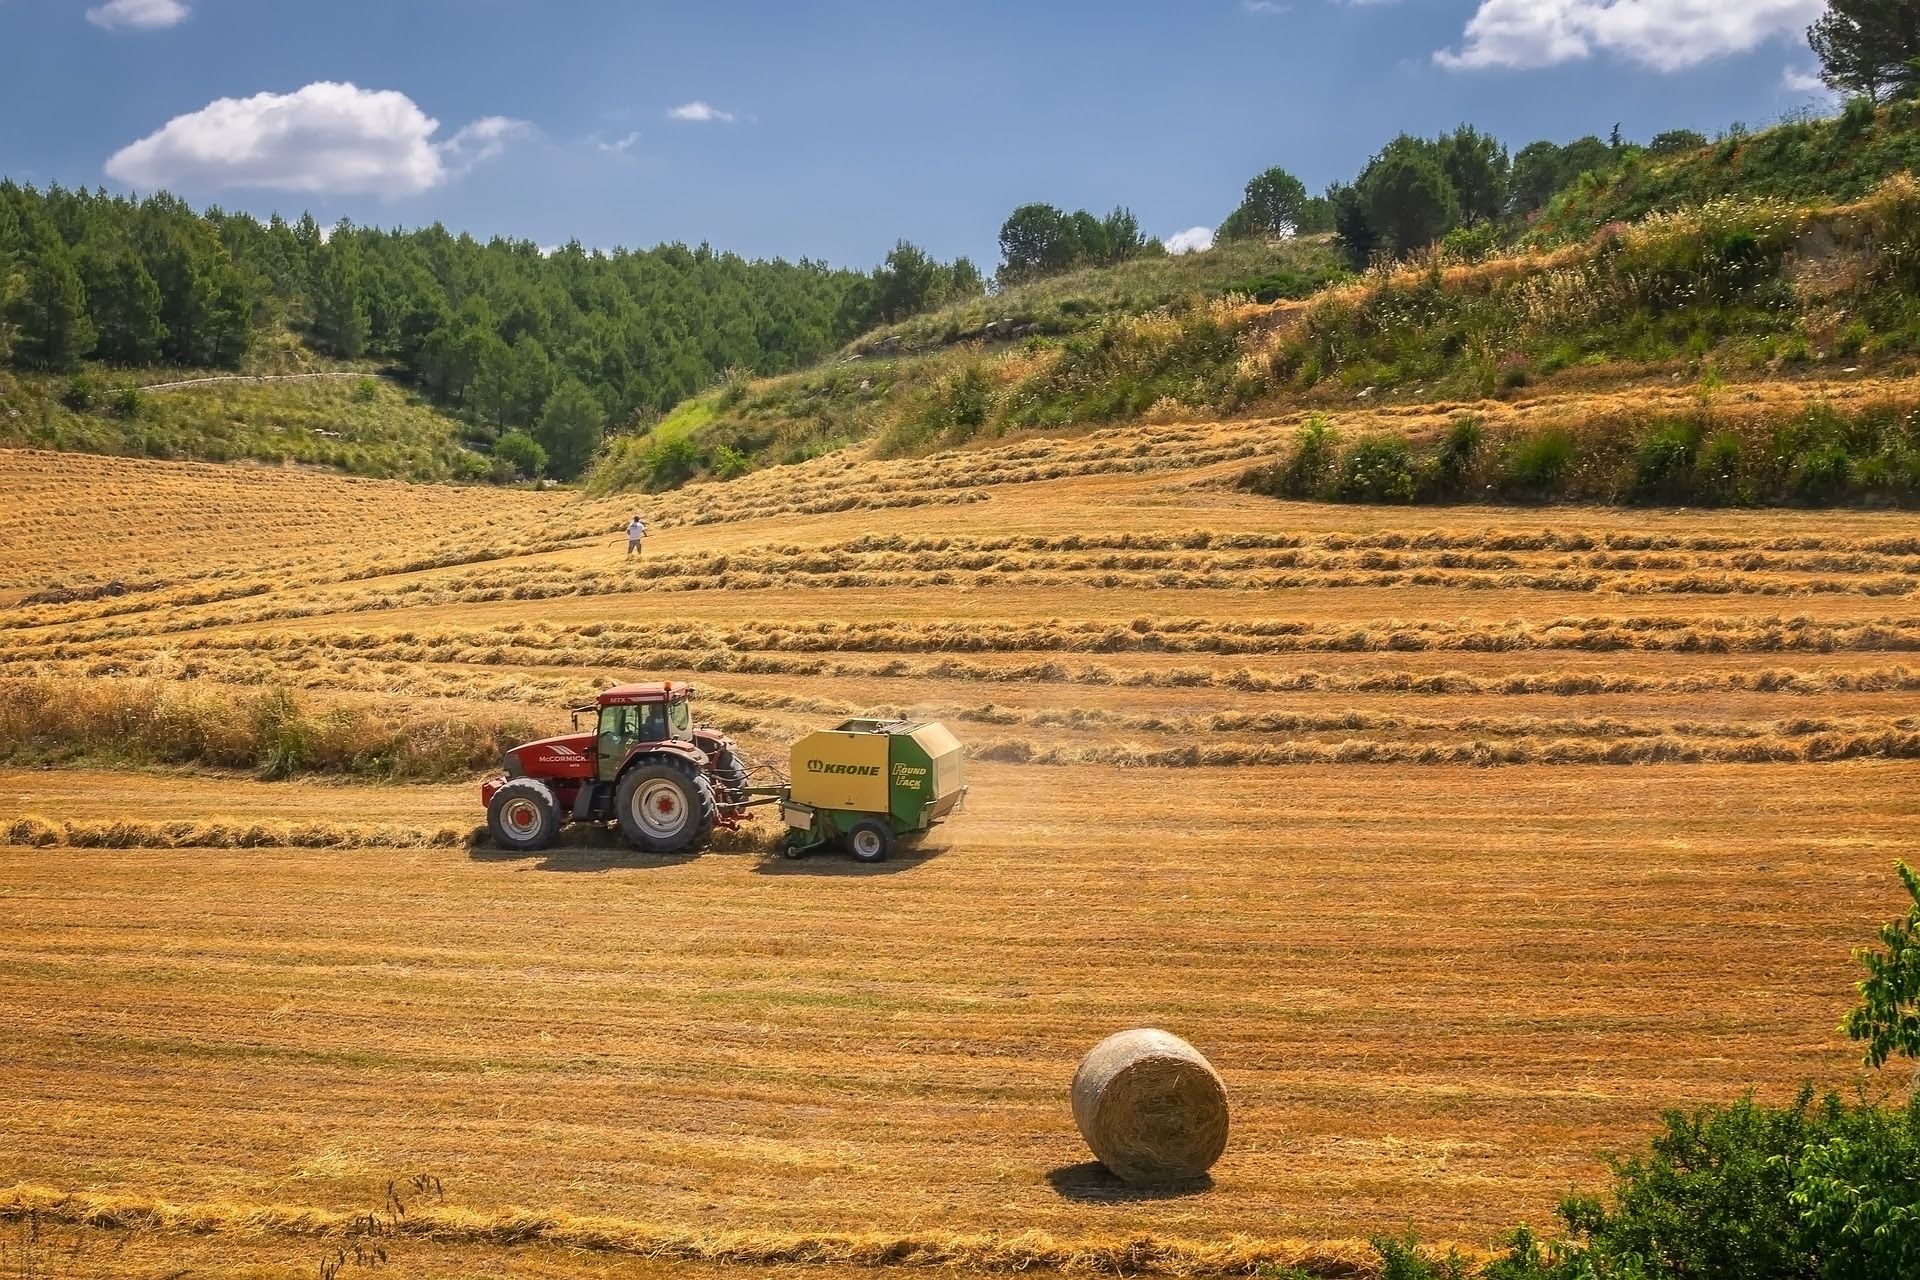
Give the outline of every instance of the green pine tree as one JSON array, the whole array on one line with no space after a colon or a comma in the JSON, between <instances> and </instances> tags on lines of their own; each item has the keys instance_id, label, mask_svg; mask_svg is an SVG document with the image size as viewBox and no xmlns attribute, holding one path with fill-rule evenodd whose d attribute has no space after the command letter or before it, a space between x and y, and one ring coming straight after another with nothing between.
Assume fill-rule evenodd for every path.
<instances>
[{"instance_id":1,"label":"green pine tree","mask_svg":"<svg viewBox=\"0 0 1920 1280\"><path fill-rule=\"evenodd\" d=\"M85 291L69 254L56 240L25 257L23 286L12 307L13 322L19 330L15 357L30 366L53 371L71 370L94 347L95 333L87 312Z\"/></svg>"},{"instance_id":2,"label":"green pine tree","mask_svg":"<svg viewBox=\"0 0 1920 1280\"><path fill-rule=\"evenodd\" d=\"M341 359L357 359L364 353L370 332L368 308L361 291L360 274L349 250L339 244L330 244L321 251L321 264L314 287L313 310L313 329L315 340L327 352Z\"/></svg>"},{"instance_id":3,"label":"green pine tree","mask_svg":"<svg viewBox=\"0 0 1920 1280\"><path fill-rule=\"evenodd\" d=\"M1808 29L1809 44L1822 63L1822 79L1833 89L1874 99L1911 97L1920 94L1920 5L1911 0L1829 0L1828 12Z\"/></svg>"},{"instance_id":4,"label":"green pine tree","mask_svg":"<svg viewBox=\"0 0 1920 1280\"><path fill-rule=\"evenodd\" d=\"M583 473L601 442L605 421L602 407L589 390L577 378L567 377L548 397L545 408L533 435L547 453L550 473L559 478L572 479Z\"/></svg>"},{"instance_id":5,"label":"green pine tree","mask_svg":"<svg viewBox=\"0 0 1920 1280\"><path fill-rule=\"evenodd\" d=\"M77 263L96 335L95 354L102 359L124 365L136 366L153 363L158 357L165 334L160 318L161 298L159 288L137 255L123 247L103 250L83 245Z\"/></svg>"}]
</instances>

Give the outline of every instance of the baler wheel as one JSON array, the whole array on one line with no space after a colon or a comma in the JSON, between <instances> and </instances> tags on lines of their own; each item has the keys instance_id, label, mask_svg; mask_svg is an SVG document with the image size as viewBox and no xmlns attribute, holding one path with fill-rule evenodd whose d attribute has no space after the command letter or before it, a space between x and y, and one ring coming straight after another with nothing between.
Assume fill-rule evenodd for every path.
<instances>
[{"instance_id":1,"label":"baler wheel","mask_svg":"<svg viewBox=\"0 0 1920 1280\"><path fill-rule=\"evenodd\" d=\"M855 824L844 837L846 848L856 861L869 864L883 861L891 854L894 842L893 833L888 825L878 820L866 819Z\"/></svg>"}]
</instances>

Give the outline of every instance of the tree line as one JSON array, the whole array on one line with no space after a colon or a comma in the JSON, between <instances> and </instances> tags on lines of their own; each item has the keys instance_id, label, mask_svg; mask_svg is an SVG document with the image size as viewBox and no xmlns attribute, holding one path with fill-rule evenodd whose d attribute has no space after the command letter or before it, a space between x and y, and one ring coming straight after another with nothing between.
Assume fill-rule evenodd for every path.
<instances>
[{"instance_id":1,"label":"tree line","mask_svg":"<svg viewBox=\"0 0 1920 1280\"><path fill-rule=\"evenodd\" d=\"M998 238L1003 260L995 276L1003 287L1084 267L1111 265L1141 256L1164 255L1164 244L1146 235L1130 209L1117 207L1102 219L1083 209L1069 213L1046 203L1031 203L1018 207L1002 225Z\"/></svg>"},{"instance_id":2,"label":"tree line","mask_svg":"<svg viewBox=\"0 0 1920 1280\"><path fill-rule=\"evenodd\" d=\"M607 426L663 411L735 368L766 375L812 364L867 328L985 287L978 270L964 259L942 264L904 241L872 273L835 269L817 261L759 261L684 244L602 253L571 243L548 254L531 242L455 235L439 225L408 231L339 224L325 231L307 214L292 222L209 209L201 214L166 193L142 199L0 181L0 361L25 369L63 373L89 358L125 367L237 368L266 334L289 330L328 357L381 360L439 405L461 417L476 444L519 433L506 452L568 478L585 469Z\"/></svg>"}]
</instances>

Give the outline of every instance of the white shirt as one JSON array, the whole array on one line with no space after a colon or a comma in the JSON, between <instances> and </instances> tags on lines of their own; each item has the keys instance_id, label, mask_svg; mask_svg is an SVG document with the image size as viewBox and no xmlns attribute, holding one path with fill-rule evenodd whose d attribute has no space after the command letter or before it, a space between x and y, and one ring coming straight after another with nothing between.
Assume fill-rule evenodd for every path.
<instances>
[{"instance_id":1,"label":"white shirt","mask_svg":"<svg viewBox=\"0 0 1920 1280\"><path fill-rule=\"evenodd\" d=\"M628 527L628 535L630 540L638 540L643 536L646 530L645 524L636 517L630 523Z\"/></svg>"}]
</instances>

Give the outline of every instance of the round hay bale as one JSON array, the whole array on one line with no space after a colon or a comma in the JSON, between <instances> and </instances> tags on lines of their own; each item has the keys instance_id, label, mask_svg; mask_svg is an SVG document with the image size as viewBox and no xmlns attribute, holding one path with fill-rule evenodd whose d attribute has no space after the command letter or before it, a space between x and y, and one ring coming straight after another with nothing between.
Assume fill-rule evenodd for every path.
<instances>
[{"instance_id":1,"label":"round hay bale","mask_svg":"<svg viewBox=\"0 0 1920 1280\"><path fill-rule=\"evenodd\" d=\"M1072 1085L1072 1105L1077 1126L1096 1158L1124 1182L1139 1185L1194 1180L1205 1174L1225 1150L1229 1124L1227 1095L1222 1081L1206 1059L1182 1039L1157 1029L1135 1029L1111 1035L1082 1058Z\"/></svg>"}]
</instances>

